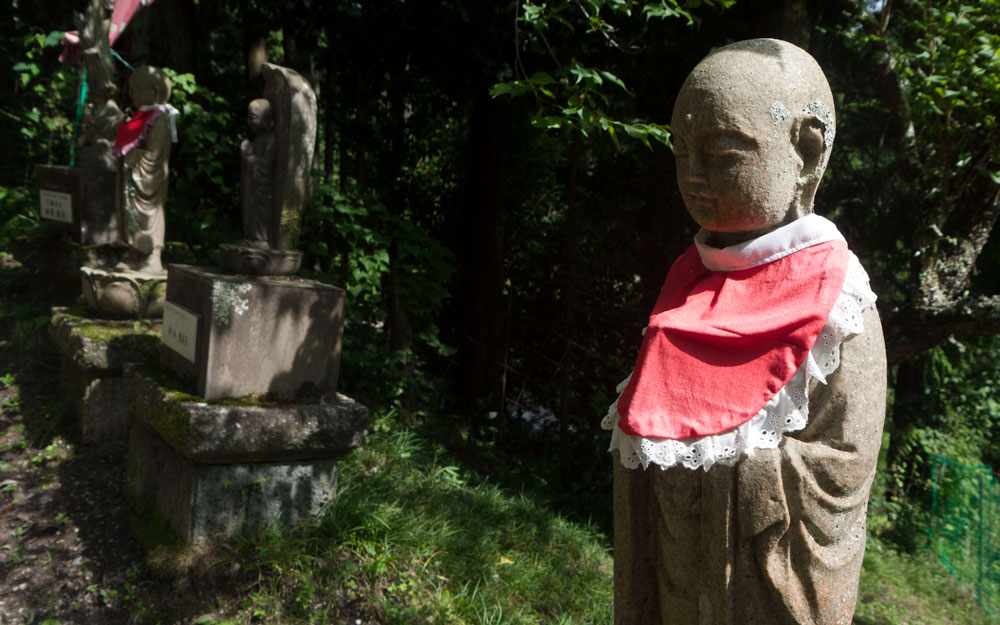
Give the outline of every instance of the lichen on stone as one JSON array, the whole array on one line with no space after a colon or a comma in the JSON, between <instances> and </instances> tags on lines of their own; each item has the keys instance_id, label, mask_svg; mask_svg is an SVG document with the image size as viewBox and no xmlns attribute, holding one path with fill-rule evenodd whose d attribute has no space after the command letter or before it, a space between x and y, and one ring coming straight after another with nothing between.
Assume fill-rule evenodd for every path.
<instances>
[{"instance_id":1,"label":"lichen on stone","mask_svg":"<svg viewBox=\"0 0 1000 625\"><path fill-rule=\"evenodd\" d=\"M246 294L252 289L252 285L248 283L234 283L216 280L213 284L211 297L213 305L213 312L216 323L221 326L229 325L231 318L230 309L237 314L242 316L249 308L249 299L242 298L239 294Z\"/></svg>"},{"instance_id":2,"label":"lichen on stone","mask_svg":"<svg viewBox=\"0 0 1000 625\"><path fill-rule=\"evenodd\" d=\"M835 122L833 113L827 105L820 100L817 99L805 105L803 113L815 116L824 126L824 144L827 149L831 148L834 141L835 133Z\"/></svg>"},{"instance_id":3,"label":"lichen on stone","mask_svg":"<svg viewBox=\"0 0 1000 625\"><path fill-rule=\"evenodd\" d=\"M790 113L786 106L780 101L774 101L769 109L769 113L774 121L776 127L781 125Z\"/></svg>"}]
</instances>

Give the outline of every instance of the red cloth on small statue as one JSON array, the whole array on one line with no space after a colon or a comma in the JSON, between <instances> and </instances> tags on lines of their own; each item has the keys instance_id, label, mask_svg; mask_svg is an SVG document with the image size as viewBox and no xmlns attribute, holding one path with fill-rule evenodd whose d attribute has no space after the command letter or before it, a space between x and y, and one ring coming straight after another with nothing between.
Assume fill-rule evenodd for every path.
<instances>
[{"instance_id":1,"label":"red cloth on small statue","mask_svg":"<svg viewBox=\"0 0 1000 625\"><path fill-rule=\"evenodd\" d=\"M619 428L627 435L662 438L683 439L720 434L750 420L790 379L808 355L844 286L849 252L844 240L831 240L804 248L769 263L733 271L713 271L706 268L694 244L671 267L649 322L631 380L618 400Z\"/></svg>"},{"instance_id":2,"label":"red cloth on small statue","mask_svg":"<svg viewBox=\"0 0 1000 625\"><path fill-rule=\"evenodd\" d=\"M164 107L160 106L145 110L140 109L133 114L131 118L119 124L116 130L116 135L113 153L117 156L123 156L141 143L145 138L149 129L159 116L166 112Z\"/></svg>"}]
</instances>

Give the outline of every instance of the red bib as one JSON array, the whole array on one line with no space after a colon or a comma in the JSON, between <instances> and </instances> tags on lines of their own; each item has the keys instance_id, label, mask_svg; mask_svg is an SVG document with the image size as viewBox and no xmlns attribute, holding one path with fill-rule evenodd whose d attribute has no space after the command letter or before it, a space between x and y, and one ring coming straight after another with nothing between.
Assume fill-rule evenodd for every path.
<instances>
[{"instance_id":1,"label":"red bib","mask_svg":"<svg viewBox=\"0 0 1000 625\"><path fill-rule=\"evenodd\" d=\"M114 147L114 155L123 156L136 147L145 139L149 129L159 116L165 112L165 107L156 107L145 110L139 110L134 113L131 118L119 124L116 130L116 135Z\"/></svg>"},{"instance_id":2,"label":"red bib","mask_svg":"<svg viewBox=\"0 0 1000 625\"><path fill-rule=\"evenodd\" d=\"M631 379L618 401L619 427L626 435L678 439L717 435L749 421L788 382L805 359L823 327L844 285L849 255L845 241L837 239L813 245L766 264L734 271L713 271L706 268L694 244L672 265L652 314Z\"/></svg>"}]
</instances>

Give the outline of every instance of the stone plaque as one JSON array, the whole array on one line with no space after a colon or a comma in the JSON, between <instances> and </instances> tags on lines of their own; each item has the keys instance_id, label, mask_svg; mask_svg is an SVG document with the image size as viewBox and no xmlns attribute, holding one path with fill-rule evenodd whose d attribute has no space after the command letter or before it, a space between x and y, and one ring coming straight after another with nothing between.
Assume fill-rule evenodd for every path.
<instances>
[{"instance_id":1,"label":"stone plaque","mask_svg":"<svg viewBox=\"0 0 1000 625\"><path fill-rule=\"evenodd\" d=\"M50 224L63 224L74 242L89 246L112 244L119 240L119 228L117 212L115 207L117 190L116 172L93 170L76 167L39 165L36 170L39 195L39 216Z\"/></svg>"},{"instance_id":2,"label":"stone plaque","mask_svg":"<svg viewBox=\"0 0 1000 625\"><path fill-rule=\"evenodd\" d=\"M74 223L72 208L72 198L71 194L47 189L39 189L39 215L41 218L60 222L70 224Z\"/></svg>"},{"instance_id":3,"label":"stone plaque","mask_svg":"<svg viewBox=\"0 0 1000 625\"><path fill-rule=\"evenodd\" d=\"M191 312L183 307L167 300L164 307L162 339L163 345L171 349L192 363L196 361L199 315Z\"/></svg>"}]
</instances>

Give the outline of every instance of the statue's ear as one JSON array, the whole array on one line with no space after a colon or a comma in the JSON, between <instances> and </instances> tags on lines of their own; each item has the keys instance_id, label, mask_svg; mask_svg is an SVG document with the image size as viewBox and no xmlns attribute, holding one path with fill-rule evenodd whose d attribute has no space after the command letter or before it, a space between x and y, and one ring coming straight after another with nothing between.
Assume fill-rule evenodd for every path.
<instances>
[{"instance_id":1,"label":"statue's ear","mask_svg":"<svg viewBox=\"0 0 1000 625\"><path fill-rule=\"evenodd\" d=\"M825 129L823 122L813 115L803 115L796 120L793 135L795 146L797 151L803 159L803 174L804 178L821 163L826 149L824 133Z\"/></svg>"}]
</instances>

